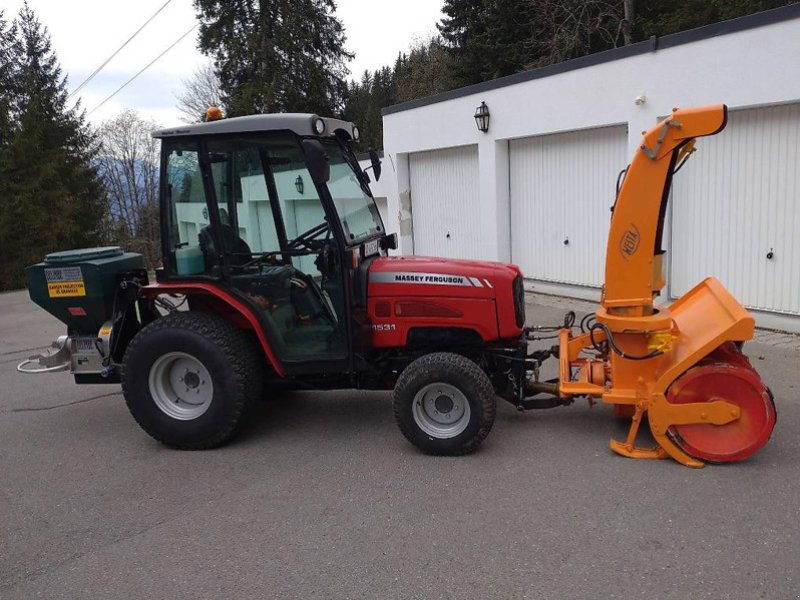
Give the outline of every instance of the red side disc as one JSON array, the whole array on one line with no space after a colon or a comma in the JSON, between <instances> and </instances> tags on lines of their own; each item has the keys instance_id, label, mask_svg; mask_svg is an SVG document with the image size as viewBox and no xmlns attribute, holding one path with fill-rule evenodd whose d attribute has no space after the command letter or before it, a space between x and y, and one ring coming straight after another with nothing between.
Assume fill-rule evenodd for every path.
<instances>
[{"instance_id":1,"label":"red side disc","mask_svg":"<svg viewBox=\"0 0 800 600\"><path fill-rule=\"evenodd\" d=\"M669 428L667 433L671 440L688 454L701 460L712 462L732 462L746 459L762 447L769 439L776 421L776 412L773 400L760 378L744 356L739 353L739 357L721 362L718 356L713 356L716 360L691 369L674 382L667 395L667 401L674 404L723 400L738 405L741 411L741 418L721 426L706 424L674 425Z\"/></svg>"}]
</instances>

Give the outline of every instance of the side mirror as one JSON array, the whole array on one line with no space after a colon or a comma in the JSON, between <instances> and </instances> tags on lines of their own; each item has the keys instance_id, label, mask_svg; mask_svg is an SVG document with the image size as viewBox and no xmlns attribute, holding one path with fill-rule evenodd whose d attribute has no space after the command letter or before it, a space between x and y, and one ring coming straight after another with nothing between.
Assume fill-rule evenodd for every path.
<instances>
[{"instance_id":1,"label":"side mirror","mask_svg":"<svg viewBox=\"0 0 800 600\"><path fill-rule=\"evenodd\" d=\"M380 239L380 247L385 250L394 250L398 248L398 238L397 233L393 233L390 235L386 235Z\"/></svg>"},{"instance_id":2,"label":"side mirror","mask_svg":"<svg viewBox=\"0 0 800 600\"><path fill-rule=\"evenodd\" d=\"M330 180L330 171L329 158L321 142L316 139L306 139L302 141L303 148L306 158L306 164L313 181L318 185L324 185Z\"/></svg>"},{"instance_id":3,"label":"side mirror","mask_svg":"<svg viewBox=\"0 0 800 600\"><path fill-rule=\"evenodd\" d=\"M380 179L381 171L381 161L376 151L370 148L368 152L375 177L376 182Z\"/></svg>"}]
</instances>

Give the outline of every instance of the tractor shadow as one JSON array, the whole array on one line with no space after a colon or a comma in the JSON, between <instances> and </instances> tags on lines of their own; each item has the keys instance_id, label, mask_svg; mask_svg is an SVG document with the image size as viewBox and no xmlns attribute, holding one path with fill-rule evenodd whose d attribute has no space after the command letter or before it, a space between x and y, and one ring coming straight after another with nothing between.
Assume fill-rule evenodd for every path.
<instances>
[{"instance_id":1,"label":"tractor shadow","mask_svg":"<svg viewBox=\"0 0 800 600\"><path fill-rule=\"evenodd\" d=\"M390 436L399 435L393 414L391 392L351 390L327 391L299 391L279 390L254 405L239 440L256 441L266 438L285 437L324 441L359 439L363 441ZM614 419L610 406L598 404L591 408L580 402L571 406L520 413L504 400L498 399L498 411L491 439L501 436L513 439L541 436L554 440L582 439L606 447L610 438L625 441L631 421ZM637 438L637 445L650 446L655 444L647 425L643 422Z\"/></svg>"},{"instance_id":2,"label":"tractor shadow","mask_svg":"<svg viewBox=\"0 0 800 600\"><path fill-rule=\"evenodd\" d=\"M611 406L598 403L591 407L584 401L578 400L573 405L548 409L519 412L512 406L504 401L499 401L495 429L502 430L511 436L532 434L544 437L553 442L561 442L572 439L579 439L606 446L611 438L623 442L629 433L631 420L614 418ZM655 443L646 420L640 425L636 441L637 446L652 447Z\"/></svg>"},{"instance_id":3,"label":"tractor shadow","mask_svg":"<svg viewBox=\"0 0 800 600\"><path fill-rule=\"evenodd\" d=\"M334 435L345 437L353 436L357 437L376 430L391 431L395 426L391 402L391 392L380 392L355 390L333 391L287 391L279 390L251 407L250 416L242 431L242 439L253 439L278 435L295 437L300 434L305 438L329 438Z\"/></svg>"}]
</instances>

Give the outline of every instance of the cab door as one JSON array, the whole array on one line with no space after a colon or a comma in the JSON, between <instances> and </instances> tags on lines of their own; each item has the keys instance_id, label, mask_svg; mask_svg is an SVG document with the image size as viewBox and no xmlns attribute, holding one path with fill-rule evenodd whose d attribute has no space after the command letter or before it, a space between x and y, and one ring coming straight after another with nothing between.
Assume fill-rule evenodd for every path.
<instances>
[{"instance_id":1,"label":"cab door","mask_svg":"<svg viewBox=\"0 0 800 600\"><path fill-rule=\"evenodd\" d=\"M208 138L204 145L205 167L209 175L210 206L217 206L218 232L201 243L207 256L219 255L218 249L207 247L219 239L229 284L257 310L276 355L285 365L287 371L343 371L349 348L344 273L341 248L332 218L327 212L307 168L298 138L290 134L261 135Z\"/></svg>"}]
</instances>

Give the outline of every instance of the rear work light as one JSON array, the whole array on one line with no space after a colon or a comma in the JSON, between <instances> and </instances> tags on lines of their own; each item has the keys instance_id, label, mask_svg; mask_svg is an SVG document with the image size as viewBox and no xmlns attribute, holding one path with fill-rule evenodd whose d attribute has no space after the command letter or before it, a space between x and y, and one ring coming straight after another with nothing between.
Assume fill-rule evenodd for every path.
<instances>
[{"instance_id":1,"label":"rear work light","mask_svg":"<svg viewBox=\"0 0 800 600\"><path fill-rule=\"evenodd\" d=\"M395 312L396 316L407 317L429 317L452 318L459 318L463 316L461 311L448 306L431 302L419 301L404 301L395 303Z\"/></svg>"}]
</instances>

